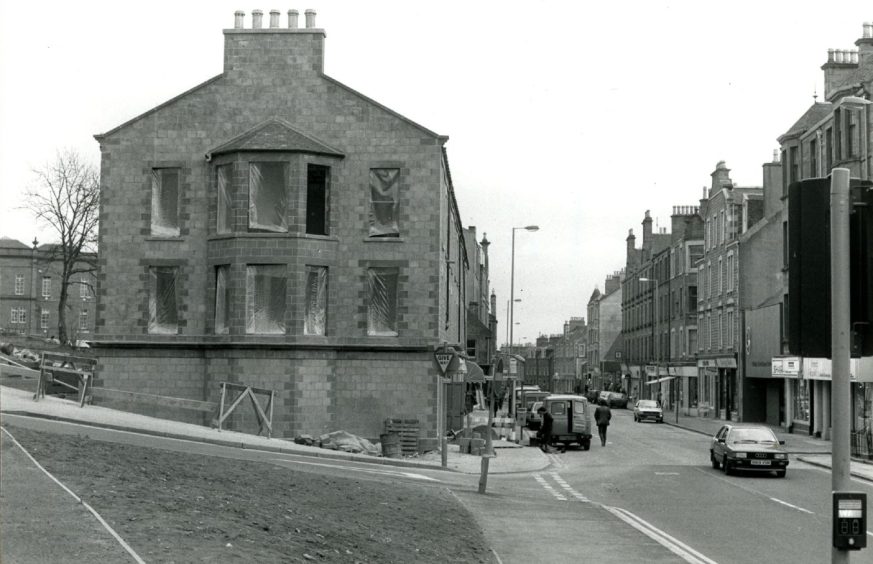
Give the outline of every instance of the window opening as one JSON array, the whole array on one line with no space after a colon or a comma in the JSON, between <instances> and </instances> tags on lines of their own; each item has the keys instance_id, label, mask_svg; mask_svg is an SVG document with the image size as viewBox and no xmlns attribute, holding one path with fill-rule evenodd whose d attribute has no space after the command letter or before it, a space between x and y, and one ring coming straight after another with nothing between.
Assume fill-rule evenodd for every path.
<instances>
[{"instance_id":1,"label":"window opening","mask_svg":"<svg viewBox=\"0 0 873 564\"><path fill-rule=\"evenodd\" d=\"M328 235L329 201L329 167L309 164L307 168L307 190L306 213L306 234Z\"/></svg>"},{"instance_id":2,"label":"window opening","mask_svg":"<svg viewBox=\"0 0 873 564\"><path fill-rule=\"evenodd\" d=\"M82 332L89 332L88 321L88 311L84 309L80 311L79 322L79 330Z\"/></svg>"},{"instance_id":3,"label":"window opening","mask_svg":"<svg viewBox=\"0 0 873 564\"><path fill-rule=\"evenodd\" d=\"M175 334L178 329L178 311L177 288L178 268L159 266L149 268L150 283L149 294L149 317L148 332L156 334Z\"/></svg>"},{"instance_id":4,"label":"window opening","mask_svg":"<svg viewBox=\"0 0 873 564\"><path fill-rule=\"evenodd\" d=\"M15 283L14 290L15 295L23 295L24 291L24 275L16 275L15 279Z\"/></svg>"},{"instance_id":5,"label":"window opening","mask_svg":"<svg viewBox=\"0 0 873 564\"><path fill-rule=\"evenodd\" d=\"M286 265L249 265L246 271L246 332L250 334L284 334L286 329L285 319L286 297Z\"/></svg>"},{"instance_id":6,"label":"window opening","mask_svg":"<svg viewBox=\"0 0 873 564\"><path fill-rule=\"evenodd\" d=\"M166 237L176 237L180 236L179 219L179 169L154 169L152 173L151 236Z\"/></svg>"},{"instance_id":7,"label":"window opening","mask_svg":"<svg viewBox=\"0 0 873 564\"><path fill-rule=\"evenodd\" d=\"M370 194L369 237L399 237L399 225L398 221L399 207L399 169L370 169Z\"/></svg>"},{"instance_id":8,"label":"window opening","mask_svg":"<svg viewBox=\"0 0 873 564\"><path fill-rule=\"evenodd\" d=\"M286 214L287 207L286 186L286 163L278 162L256 162L250 164L249 187L249 228L252 229L276 232L286 232L288 228Z\"/></svg>"},{"instance_id":9,"label":"window opening","mask_svg":"<svg viewBox=\"0 0 873 564\"><path fill-rule=\"evenodd\" d=\"M221 265L215 267L215 333L218 334L225 334L229 333L228 319L230 308L230 297L228 287L229 265Z\"/></svg>"},{"instance_id":10,"label":"window opening","mask_svg":"<svg viewBox=\"0 0 873 564\"><path fill-rule=\"evenodd\" d=\"M367 272L368 278L368 335L379 336L397 336L397 296L398 274L397 269L387 268L369 268Z\"/></svg>"},{"instance_id":11,"label":"window opening","mask_svg":"<svg viewBox=\"0 0 873 564\"><path fill-rule=\"evenodd\" d=\"M326 335L327 298L327 290L328 268L321 266L307 266L306 273L305 305L304 334L311 335Z\"/></svg>"},{"instance_id":12,"label":"window opening","mask_svg":"<svg viewBox=\"0 0 873 564\"><path fill-rule=\"evenodd\" d=\"M48 328L49 316L50 314L48 310L44 309L41 312L40 321L40 325L41 329L46 329Z\"/></svg>"},{"instance_id":13,"label":"window opening","mask_svg":"<svg viewBox=\"0 0 873 564\"><path fill-rule=\"evenodd\" d=\"M232 231L231 227L233 218L233 211L231 191L231 179L232 165L223 165L216 168L217 204L217 219L216 232L220 234L228 233Z\"/></svg>"},{"instance_id":14,"label":"window opening","mask_svg":"<svg viewBox=\"0 0 873 564\"><path fill-rule=\"evenodd\" d=\"M45 299L51 299L51 277L45 276L42 279L42 297Z\"/></svg>"}]
</instances>

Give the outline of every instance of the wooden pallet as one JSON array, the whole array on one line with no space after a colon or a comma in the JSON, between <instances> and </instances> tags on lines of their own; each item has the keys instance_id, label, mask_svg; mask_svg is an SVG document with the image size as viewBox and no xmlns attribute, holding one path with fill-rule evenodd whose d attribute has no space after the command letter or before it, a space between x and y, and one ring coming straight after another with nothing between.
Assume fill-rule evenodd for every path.
<instances>
[{"instance_id":1,"label":"wooden pallet","mask_svg":"<svg viewBox=\"0 0 873 564\"><path fill-rule=\"evenodd\" d=\"M384 433L394 433L398 435L402 454L413 454L418 452L418 441L420 430L419 420L415 419L406 419L388 418L384 420Z\"/></svg>"}]
</instances>

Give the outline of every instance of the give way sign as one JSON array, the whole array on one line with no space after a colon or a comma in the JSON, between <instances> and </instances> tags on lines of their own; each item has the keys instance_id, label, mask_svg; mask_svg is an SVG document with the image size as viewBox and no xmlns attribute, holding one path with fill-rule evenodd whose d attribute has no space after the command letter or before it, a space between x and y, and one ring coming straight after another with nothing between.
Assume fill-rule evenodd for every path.
<instances>
[{"instance_id":1,"label":"give way sign","mask_svg":"<svg viewBox=\"0 0 873 564\"><path fill-rule=\"evenodd\" d=\"M434 357L439 367L442 376L445 376L447 368L453 358L453 354L449 352L435 352Z\"/></svg>"}]
</instances>

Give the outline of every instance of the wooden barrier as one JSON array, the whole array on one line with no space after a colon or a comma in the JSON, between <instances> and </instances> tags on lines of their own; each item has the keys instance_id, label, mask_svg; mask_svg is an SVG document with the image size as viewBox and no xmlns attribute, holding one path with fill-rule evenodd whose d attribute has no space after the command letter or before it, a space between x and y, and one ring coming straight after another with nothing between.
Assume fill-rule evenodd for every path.
<instances>
[{"instance_id":1,"label":"wooden barrier","mask_svg":"<svg viewBox=\"0 0 873 564\"><path fill-rule=\"evenodd\" d=\"M266 427L267 433L267 438L271 438L272 430L273 403L275 394L273 390L257 388L236 383L220 382L221 390L218 423L218 430L221 431L224 422L246 397L250 398L258 420L259 426L259 435ZM225 411L225 405L228 389L235 390L241 390L240 394ZM256 393L268 395L267 405L263 409L255 396Z\"/></svg>"},{"instance_id":2,"label":"wooden barrier","mask_svg":"<svg viewBox=\"0 0 873 564\"><path fill-rule=\"evenodd\" d=\"M165 407L184 409L210 413L215 413L217 406L215 402L204 401L158 395L139 392L126 391L107 388L89 387L90 397L103 400L128 401L143 403Z\"/></svg>"},{"instance_id":3,"label":"wooden barrier","mask_svg":"<svg viewBox=\"0 0 873 564\"><path fill-rule=\"evenodd\" d=\"M96 359L76 356L59 353L53 353L43 352L41 356L39 380L37 386L37 390L33 398L35 402L45 396L46 388L49 384L53 384L76 391L79 396L79 403L80 407L84 406L88 393L89 386L92 384L94 371L96 364ZM75 385L69 382L64 380L75 380Z\"/></svg>"}]
</instances>

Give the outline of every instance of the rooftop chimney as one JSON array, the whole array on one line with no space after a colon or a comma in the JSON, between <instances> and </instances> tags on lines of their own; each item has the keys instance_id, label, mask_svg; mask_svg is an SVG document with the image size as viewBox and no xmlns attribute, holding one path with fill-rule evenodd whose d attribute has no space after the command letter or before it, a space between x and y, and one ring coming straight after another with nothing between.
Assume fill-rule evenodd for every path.
<instances>
[{"instance_id":1,"label":"rooftop chimney","mask_svg":"<svg viewBox=\"0 0 873 564\"><path fill-rule=\"evenodd\" d=\"M242 29L244 26L244 21L245 11L235 11L234 29Z\"/></svg>"},{"instance_id":2,"label":"rooftop chimney","mask_svg":"<svg viewBox=\"0 0 873 564\"><path fill-rule=\"evenodd\" d=\"M306 27L307 29L311 29L316 27L316 11L312 9L308 9L305 11Z\"/></svg>"},{"instance_id":3,"label":"rooftop chimney","mask_svg":"<svg viewBox=\"0 0 873 564\"><path fill-rule=\"evenodd\" d=\"M270 28L279 28L279 18L280 14L279 10L274 9L270 11Z\"/></svg>"},{"instance_id":4,"label":"rooftop chimney","mask_svg":"<svg viewBox=\"0 0 873 564\"><path fill-rule=\"evenodd\" d=\"M299 13L297 9L288 10L288 29L298 29L298 21Z\"/></svg>"},{"instance_id":5,"label":"rooftop chimney","mask_svg":"<svg viewBox=\"0 0 873 564\"><path fill-rule=\"evenodd\" d=\"M643 250L647 250L651 248L653 240L652 235L652 225L653 221L650 215L650 210L646 210L645 213L644 220L642 221L643 231L643 241L642 246Z\"/></svg>"},{"instance_id":6,"label":"rooftop chimney","mask_svg":"<svg viewBox=\"0 0 873 564\"><path fill-rule=\"evenodd\" d=\"M262 29L262 21L263 13L261 9L256 9L252 11L252 29Z\"/></svg>"},{"instance_id":7,"label":"rooftop chimney","mask_svg":"<svg viewBox=\"0 0 873 564\"><path fill-rule=\"evenodd\" d=\"M280 27L280 10L269 10L268 28L264 29L263 10L251 11L252 19L250 28L245 28L244 12L236 11L234 29L225 29L224 72L230 80L248 84L252 80L260 81L266 74L281 80L296 80L307 74L323 72L324 48L324 29L315 29L315 10L306 10L307 29L298 29L298 10L288 10L288 28Z\"/></svg>"},{"instance_id":8,"label":"rooftop chimney","mask_svg":"<svg viewBox=\"0 0 873 564\"><path fill-rule=\"evenodd\" d=\"M873 37L868 37L868 34L873 34L873 26L868 22L863 24L863 36L854 43L859 47L859 51L847 49L828 49L828 60L821 68L824 72L824 95L825 101L833 103L848 83L857 80L854 75L859 66L864 64L868 57L873 56Z\"/></svg>"}]
</instances>

